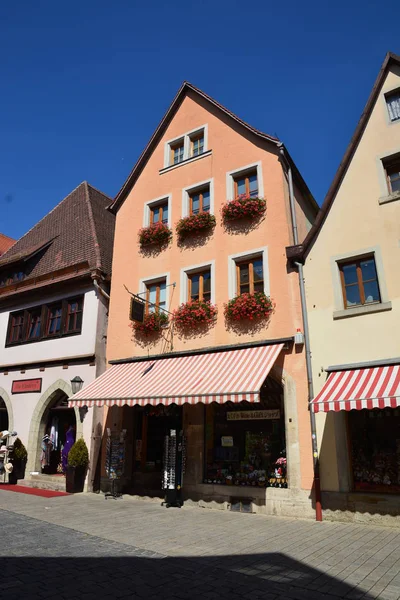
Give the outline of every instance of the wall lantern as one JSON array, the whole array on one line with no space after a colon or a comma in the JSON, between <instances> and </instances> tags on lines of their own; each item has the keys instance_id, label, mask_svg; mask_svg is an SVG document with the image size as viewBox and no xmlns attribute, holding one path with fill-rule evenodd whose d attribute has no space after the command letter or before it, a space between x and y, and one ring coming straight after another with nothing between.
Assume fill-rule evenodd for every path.
<instances>
[{"instance_id":1,"label":"wall lantern","mask_svg":"<svg viewBox=\"0 0 400 600\"><path fill-rule=\"evenodd\" d=\"M79 392L82 388L84 381L79 376L75 376L71 381L71 386L73 395L74 395Z\"/></svg>"}]
</instances>

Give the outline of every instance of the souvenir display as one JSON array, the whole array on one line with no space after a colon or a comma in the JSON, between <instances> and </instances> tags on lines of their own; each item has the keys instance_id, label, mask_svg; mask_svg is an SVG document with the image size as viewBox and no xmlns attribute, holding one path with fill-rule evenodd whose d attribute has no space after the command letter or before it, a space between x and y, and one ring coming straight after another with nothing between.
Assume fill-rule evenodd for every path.
<instances>
[{"instance_id":1,"label":"souvenir display","mask_svg":"<svg viewBox=\"0 0 400 600\"><path fill-rule=\"evenodd\" d=\"M116 491L116 481L120 479L123 476L125 463L125 445L126 429L119 433L112 433L108 428L107 433L106 454L105 469L107 474L112 483L111 488L111 492L107 493L104 497L115 497L113 498L121 497L121 493Z\"/></svg>"},{"instance_id":2,"label":"souvenir display","mask_svg":"<svg viewBox=\"0 0 400 600\"><path fill-rule=\"evenodd\" d=\"M167 506L182 506L183 502L182 494L183 478L186 462L186 441L182 431L178 431L175 429L170 429L169 434L165 436L164 443L163 469L162 474L162 487L165 497L163 504Z\"/></svg>"}]
</instances>

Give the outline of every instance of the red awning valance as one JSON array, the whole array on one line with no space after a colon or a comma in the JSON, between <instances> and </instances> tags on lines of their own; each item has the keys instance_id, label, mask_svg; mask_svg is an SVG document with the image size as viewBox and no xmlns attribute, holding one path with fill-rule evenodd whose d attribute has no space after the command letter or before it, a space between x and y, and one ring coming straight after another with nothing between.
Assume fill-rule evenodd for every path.
<instances>
[{"instance_id":1,"label":"red awning valance","mask_svg":"<svg viewBox=\"0 0 400 600\"><path fill-rule=\"evenodd\" d=\"M225 402L229 401L238 402L245 400L249 402L258 402L260 389L282 349L284 344L275 345L254 347L242 349L182 356L112 365L106 372L70 399L69 406L78 406L145 405L197 403Z\"/></svg>"},{"instance_id":2,"label":"red awning valance","mask_svg":"<svg viewBox=\"0 0 400 600\"><path fill-rule=\"evenodd\" d=\"M311 409L315 412L322 412L346 410L346 411L389 407L394 408L400 406L400 365L378 367L339 371L330 374L323 388L311 403Z\"/></svg>"}]
</instances>

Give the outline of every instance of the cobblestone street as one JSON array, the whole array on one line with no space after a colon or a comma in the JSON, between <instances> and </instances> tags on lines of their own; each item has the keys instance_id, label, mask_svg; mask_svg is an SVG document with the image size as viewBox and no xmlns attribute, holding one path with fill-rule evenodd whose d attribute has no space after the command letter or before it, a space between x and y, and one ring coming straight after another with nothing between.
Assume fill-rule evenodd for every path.
<instances>
[{"instance_id":1,"label":"cobblestone street","mask_svg":"<svg viewBox=\"0 0 400 600\"><path fill-rule=\"evenodd\" d=\"M77 598L90 600L99 598L216 599L222 600L248 598L316 600L337 598L394 600L400 598L400 531L395 529L370 527L360 524L316 523L311 521L249 515L195 508L167 509L154 502L129 499L105 501L101 495L81 495L48 499L9 492L0 491L0 505L3 566L2 589L8 600L24 598Z\"/></svg>"}]
</instances>

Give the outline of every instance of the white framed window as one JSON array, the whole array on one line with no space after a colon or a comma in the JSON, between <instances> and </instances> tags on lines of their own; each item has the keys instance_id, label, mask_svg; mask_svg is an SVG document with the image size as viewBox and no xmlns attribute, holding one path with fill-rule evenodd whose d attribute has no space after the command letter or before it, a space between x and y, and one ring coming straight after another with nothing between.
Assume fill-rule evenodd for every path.
<instances>
[{"instance_id":1,"label":"white framed window","mask_svg":"<svg viewBox=\"0 0 400 600\"><path fill-rule=\"evenodd\" d=\"M400 199L400 147L392 148L390 152L386 152L377 156L376 161L378 172L378 178L380 190L379 204L383 204Z\"/></svg>"},{"instance_id":2,"label":"white framed window","mask_svg":"<svg viewBox=\"0 0 400 600\"><path fill-rule=\"evenodd\" d=\"M206 124L187 132L186 133L165 143L164 154L164 168L172 167L176 167L180 165L180 163L190 160L196 160L208 152L208 125Z\"/></svg>"},{"instance_id":3,"label":"white framed window","mask_svg":"<svg viewBox=\"0 0 400 600\"><path fill-rule=\"evenodd\" d=\"M214 260L186 267L181 269L180 278L180 302L183 303L188 301L191 299L209 300L213 303L215 303L215 261Z\"/></svg>"},{"instance_id":4,"label":"white framed window","mask_svg":"<svg viewBox=\"0 0 400 600\"><path fill-rule=\"evenodd\" d=\"M171 213L172 201L171 203L172 193L146 202L144 212L143 226L147 227L154 223L161 222L166 223L170 228L172 225L172 217Z\"/></svg>"},{"instance_id":5,"label":"white framed window","mask_svg":"<svg viewBox=\"0 0 400 600\"><path fill-rule=\"evenodd\" d=\"M388 92L384 94L387 108L389 120L391 122L396 122L400 121L400 88Z\"/></svg>"},{"instance_id":6,"label":"white framed window","mask_svg":"<svg viewBox=\"0 0 400 600\"><path fill-rule=\"evenodd\" d=\"M210 214L214 214L214 179L212 178L192 185L182 189L182 216L184 217L201 212L209 212Z\"/></svg>"},{"instance_id":7,"label":"white framed window","mask_svg":"<svg viewBox=\"0 0 400 600\"><path fill-rule=\"evenodd\" d=\"M153 312L159 308L169 310L169 292L168 294L170 279L170 273L164 273L150 278L141 279L139 283L139 293L141 298L146 301L145 314Z\"/></svg>"},{"instance_id":8,"label":"white framed window","mask_svg":"<svg viewBox=\"0 0 400 600\"><path fill-rule=\"evenodd\" d=\"M234 199L240 195L244 194L256 197L264 198L264 190L261 161L259 161L240 168L227 172L226 177L226 192L228 201Z\"/></svg>"},{"instance_id":9,"label":"white framed window","mask_svg":"<svg viewBox=\"0 0 400 600\"><path fill-rule=\"evenodd\" d=\"M228 256L228 286L229 300L243 293L253 293L259 291L263 291L268 297L270 294L269 269L268 262L268 247L264 247Z\"/></svg>"}]
</instances>

